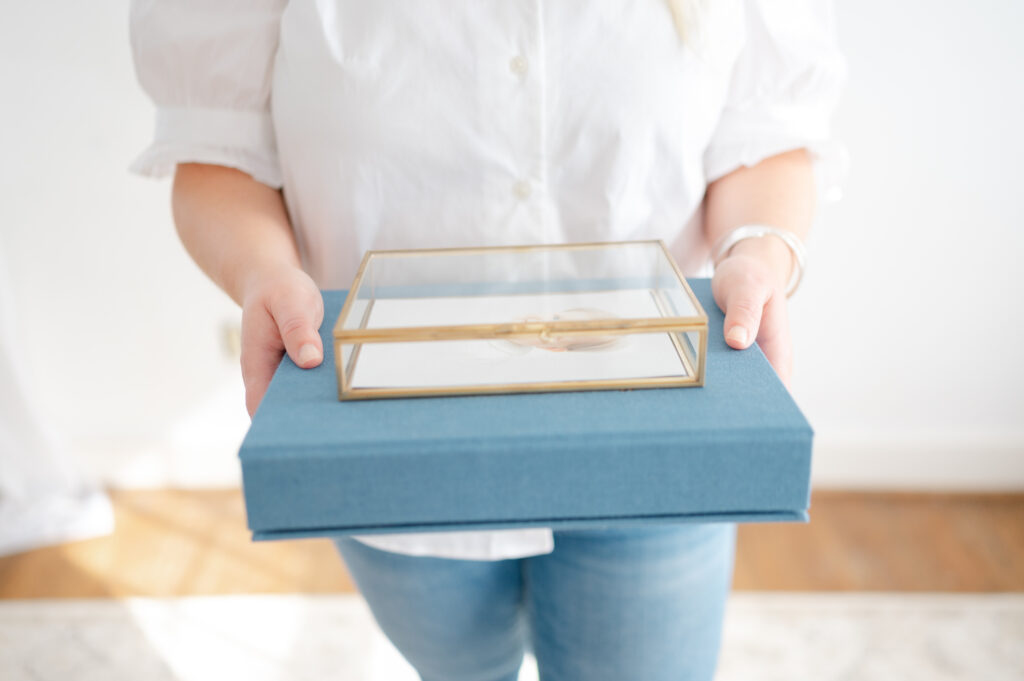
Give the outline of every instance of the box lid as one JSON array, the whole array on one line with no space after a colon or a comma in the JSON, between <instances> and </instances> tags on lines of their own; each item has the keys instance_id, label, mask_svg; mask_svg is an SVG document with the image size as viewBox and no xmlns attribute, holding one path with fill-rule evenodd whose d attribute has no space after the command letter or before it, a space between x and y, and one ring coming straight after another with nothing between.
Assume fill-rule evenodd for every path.
<instances>
[{"instance_id":1,"label":"box lid","mask_svg":"<svg viewBox=\"0 0 1024 681\"><path fill-rule=\"evenodd\" d=\"M463 396L344 402L337 401L329 323L321 329L326 355L321 367L303 371L284 358L251 425L240 451L248 521L256 539L353 534L540 526L565 527L691 520L803 520L808 508L812 429L758 348L734 352L722 340L723 317L712 299L709 280L696 278L689 283L710 317L706 385L702 388ZM337 317L345 292L327 290L324 294L325 320Z\"/></svg>"},{"instance_id":2,"label":"box lid","mask_svg":"<svg viewBox=\"0 0 1024 681\"><path fill-rule=\"evenodd\" d=\"M508 338L516 333L505 311L485 302L491 296L521 296L525 294L586 293L616 294L639 289L648 297L655 292L664 300L660 309L647 304L617 308L606 317L596 316L585 320L536 318L531 324L556 330L618 328L625 326L662 329L669 321L696 327L705 324L707 318L663 242L659 240L371 251L365 253L348 298L344 302L333 329L334 338L350 341L385 338L410 340L479 339L481 328L488 328ZM413 314L365 314L368 303L398 298L407 303L412 301L435 302L420 312L407 306L401 311ZM437 298L457 297L466 302L483 299L483 304L446 307L435 303ZM519 332L525 335L536 335L532 328ZM531 310L543 314L545 308Z\"/></svg>"}]
</instances>

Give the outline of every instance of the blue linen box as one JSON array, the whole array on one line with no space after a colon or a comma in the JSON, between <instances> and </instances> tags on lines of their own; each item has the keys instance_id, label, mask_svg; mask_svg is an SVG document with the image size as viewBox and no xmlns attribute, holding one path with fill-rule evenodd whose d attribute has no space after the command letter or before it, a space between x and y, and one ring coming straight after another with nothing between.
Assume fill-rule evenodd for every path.
<instances>
[{"instance_id":1,"label":"blue linen box","mask_svg":"<svg viewBox=\"0 0 1024 681\"><path fill-rule=\"evenodd\" d=\"M809 503L812 429L758 347L734 352L722 340L723 316L713 300L707 278L689 281L710 319L705 387L657 389L338 401L330 321L337 317L346 293L342 291L324 291L325 323L321 329L326 355L321 367L303 371L284 358L240 448L247 518L255 540L398 532L531 527L571 528L664 522L709 522L806 521Z\"/></svg>"}]
</instances>

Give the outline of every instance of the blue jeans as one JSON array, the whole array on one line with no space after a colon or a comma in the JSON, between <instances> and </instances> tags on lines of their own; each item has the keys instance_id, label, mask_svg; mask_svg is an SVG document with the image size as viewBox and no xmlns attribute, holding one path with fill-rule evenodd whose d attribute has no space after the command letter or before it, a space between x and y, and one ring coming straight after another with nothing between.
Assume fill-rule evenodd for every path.
<instances>
[{"instance_id":1,"label":"blue jeans","mask_svg":"<svg viewBox=\"0 0 1024 681\"><path fill-rule=\"evenodd\" d=\"M536 655L541 681L655 681L712 680L717 660L724 607L731 579L736 527L729 524L679 524L632 528L554 532L554 552L517 560L475 561L410 556L378 550L348 537L336 541L349 571L385 634L425 681L515 681L527 645Z\"/></svg>"}]
</instances>

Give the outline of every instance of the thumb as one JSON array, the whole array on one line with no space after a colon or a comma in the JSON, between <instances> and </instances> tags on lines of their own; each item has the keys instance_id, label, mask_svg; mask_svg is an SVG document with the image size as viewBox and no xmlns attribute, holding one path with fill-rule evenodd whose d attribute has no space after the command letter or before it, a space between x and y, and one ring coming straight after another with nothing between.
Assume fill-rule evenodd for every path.
<instances>
[{"instance_id":1,"label":"thumb","mask_svg":"<svg viewBox=\"0 0 1024 681\"><path fill-rule=\"evenodd\" d=\"M268 309L278 328L285 350L294 363L301 368L311 368L319 365L323 359L323 349L319 331L323 318L323 302L318 290L299 296L284 296L272 298L269 302Z\"/></svg>"},{"instance_id":2,"label":"thumb","mask_svg":"<svg viewBox=\"0 0 1024 681\"><path fill-rule=\"evenodd\" d=\"M771 294L769 287L753 284L734 287L725 298L725 310L724 333L727 344L736 349L743 349L749 346L757 336L765 306Z\"/></svg>"}]
</instances>

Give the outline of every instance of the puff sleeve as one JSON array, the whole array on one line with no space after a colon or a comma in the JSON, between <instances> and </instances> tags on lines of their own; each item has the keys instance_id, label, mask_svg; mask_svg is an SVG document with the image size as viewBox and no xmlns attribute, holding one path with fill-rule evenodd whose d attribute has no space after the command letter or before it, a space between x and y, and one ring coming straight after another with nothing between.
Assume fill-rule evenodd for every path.
<instances>
[{"instance_id":1,"label":"puff sleeve","mask_svg":"<svg viewBox=\"0 0 1024 681\"><path fill-rule=\"evenodd\" d=\"M269 108L270 90L274 58L277 49L280 17L287 0L133 0L130 13L131 48L137 76L142 86L157 106L155 132L151 145L132 163L131 170L144 176L161 177L171 172L177 163L198 162L234 167L277 189L282 183Z\"/></svg>"},{"instance_id":2,"label":"puff sleeve","mask_svg":"<svg viewBox=\"0 0 1024 681\"><path fill-rule=\"evenodd\" d=\"M838 182L845 169L845 149L830 140L830 118L837 102L846 74L845 61L837 46L831 1L827 0L748 0L745 4L746 39L733 68L725 105L704 156L705 175L709 183L741 166L752 166L766 158L792 149L807 148L814 156L820 189L827 195L838 193Z\"/></svg>"}]
</instances>

